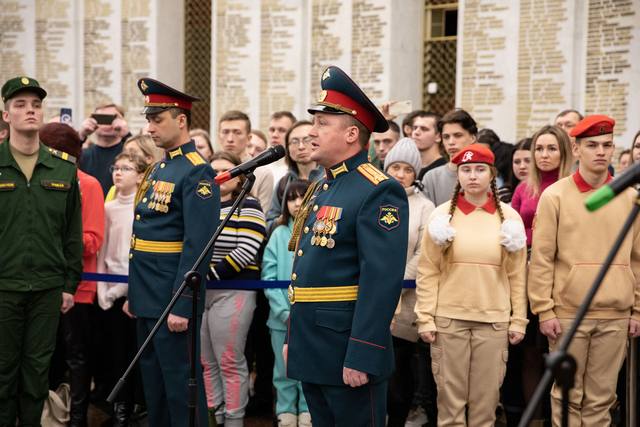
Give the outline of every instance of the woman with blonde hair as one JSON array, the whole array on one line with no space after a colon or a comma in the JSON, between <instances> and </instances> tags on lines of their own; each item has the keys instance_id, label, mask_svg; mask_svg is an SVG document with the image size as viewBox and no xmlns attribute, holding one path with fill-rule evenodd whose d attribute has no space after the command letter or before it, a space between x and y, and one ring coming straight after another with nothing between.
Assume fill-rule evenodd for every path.
<instances>
[{"instance_id":1,"label":"woman with blonde hair","mask_svg":"<svg viewBox=\"0 0 640 427\"><path fill-rule=\"evenodd\" d=\"M156 146L151 136L147 134L141 134L129 138L125 143L123 147L123 151L137 156L143 158L148 166L163 159L164 155L164 151Z\"/></svg>"},{"instance_id":2,"label":"woman with blonde hair","mask_svg":"<svg viewBox=\"0 0 640 427\"><path fill-rule=\"evenodd\" d=\"M527 247L531 249L532 239L532 226L541 193L548 187L560 179L571 175L574 161L571 151L571 142L566 132L559 127L547 125L538 130L531 138L531 155L532 159L527 179L521 182L516 189L513 196L511 205L520 215L523 221L527 237ZM529 322L525 339L521 346L522 364L528 368L522 370L522 393L525 402L530 400L537 385L542 376L544 368L544 360L543 355L547 350L547 339L539 332L538 323L538 317L528 311ZM542 420L550 415L547 407L539 406L534 415L535 420ZM507 375L511 379L513 374L511 370Z\"/></svg>"},{"instance_id":3,"label":"woman with blonde hair","mask_svg":"<svg viewBox=\"0 0 640 427\"><path fill-rule=\"evenodd\" d=\"M431 345L432 370L437 387L438 426L459 426L488 427L495 425L495 412L499 399L499 390L505 374L509 343L515 345L523 339L527 322L526 315L526 238L522 222L518 214L506 204L499 201L497 194L495 158L491 150L480 144L473 144L462 149L451 161L457 168L457 182L452 199L437 207L430 218L427 230L422 240L416 285L417 300L415 308L419 336Z\"/></svg>"}]
</instances>

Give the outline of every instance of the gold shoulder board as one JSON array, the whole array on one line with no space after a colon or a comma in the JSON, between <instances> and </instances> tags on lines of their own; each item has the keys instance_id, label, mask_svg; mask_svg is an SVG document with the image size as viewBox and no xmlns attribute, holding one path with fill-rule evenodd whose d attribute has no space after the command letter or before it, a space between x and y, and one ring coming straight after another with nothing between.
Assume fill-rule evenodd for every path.
<instances>
[{"instance_id":1,"label":"gold shoulder board","mask_svg":"<svg viewBox=\"0 0 640 427\"><path fill-rule=\"evenodd\" d=\"M390 179L385 174L378 169L371 163L364 163L357 167L358 172L365 178L373 184L377 186L381 182Z\"/></svg>"},{"instance_id":2,"label":"gold shoulder board","mask_svg":"<svg viewBox=\"0 0 640 427\"><path fill-rule=\"evenodd\" d=\"M71 163L76 164L77 160L74 156L68 154L68 153L51 148L48 148L49 153L53 156L67 161Z\"/></svg>"},{"instance_id":3,"label":"gold shoulder board","mask_svg":"<svg viewBox=\"0 0 640 427\"><path fill-rule=\"evenodd\" d=\"M206 163L199 153L195 152L190 152L185 154L185 157L195 166L199 165L204 164Z\"/></svg>"}]
</instances>

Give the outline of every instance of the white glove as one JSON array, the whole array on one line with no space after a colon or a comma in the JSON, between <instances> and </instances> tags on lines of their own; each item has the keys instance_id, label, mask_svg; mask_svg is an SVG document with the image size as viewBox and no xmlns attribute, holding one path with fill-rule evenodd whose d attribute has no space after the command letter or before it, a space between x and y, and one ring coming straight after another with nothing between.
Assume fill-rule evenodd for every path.
<instances>
[{"instance_id":1,"label":"white glove","mask_svg":"<svg viewBox=\"0 0 640 427\"><path fill-rule=\"evenodd\" d=\"M428 231L430 236L435 243L440 246L445 246L454 240L456 231L450 224L451 215L446 215L442 214L434 217L430 222L428 226Z\"/></svg>"},{"instance_id":2,"label":"white glove","mask_svg":"<svg viewBox=\"0 0 640 427\"><path fill-rule=\"evenodd\" d=\"M505 219L501 226L501 236L502 238L500 242L508 252L515 252L525 247L526 245L526 234L523 223L520 221L512 219Z\"/></svg>"}]
</instances>

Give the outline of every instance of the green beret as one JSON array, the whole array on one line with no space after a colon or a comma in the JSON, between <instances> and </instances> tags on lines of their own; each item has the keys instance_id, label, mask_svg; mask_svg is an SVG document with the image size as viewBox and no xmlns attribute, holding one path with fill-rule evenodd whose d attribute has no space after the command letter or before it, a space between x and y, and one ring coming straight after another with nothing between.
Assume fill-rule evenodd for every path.
<instances>
[{"instance_id":1,"label":"green beret","mask_svg":"<svg viewBox=\"0 0 640 427\"><path fill-rule=\"evenodd\" d=\"M4 103L13 97L19 92L27 90L36 94L41 100L45 98L47 94L45 90L41 88L37 80L27 77L22 76L20 77L16 77L9 80L2 86L1 95Z\"/></svg>"}]
</instances>

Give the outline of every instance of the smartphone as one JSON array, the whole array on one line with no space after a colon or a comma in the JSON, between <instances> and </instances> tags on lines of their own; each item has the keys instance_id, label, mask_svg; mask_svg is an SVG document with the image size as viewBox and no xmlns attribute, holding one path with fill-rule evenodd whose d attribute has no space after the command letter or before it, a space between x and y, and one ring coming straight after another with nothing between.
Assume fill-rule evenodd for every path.
<instances>
[{"instance_id":1,"label":"smartphone","mask_svg":"<svg viewBox=\"0 0 640 427\"><path fill-rule=\"evenodd\" d=\"M72 109L70 108L62 108L61 107L59 117L60 115L60 123L68 124L71 125L72 121Z\"/></svg>"},{"instance_id":2,"label":"smartphone","mask_svg":"<svg viewBox=\"0 0 640 427\"><path fill-rule=\"evenodd\" d=\"M94 118L99 125L109 125L113 122L117 115L113 114L99 114L95 113L90 116Z\"/></svg>"},{"instance_id":3,"label":"smartphone","mask_svg":"<svg viewBox=\"0 0 640 427\"><path fill-rule=\"evenodd\" d=\"M406 100L400 101L394 103L390 105L389 110L389 114L393 116L397 116L406 114L410 113L413 109L411 100Z\"/></svg>"}]
</instances>

